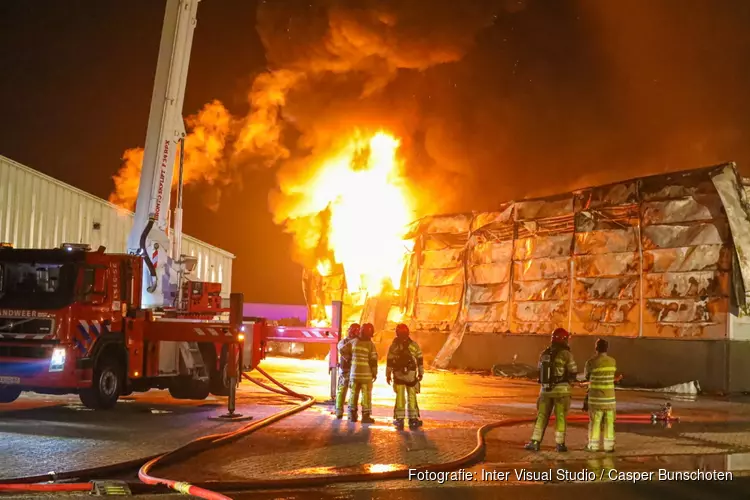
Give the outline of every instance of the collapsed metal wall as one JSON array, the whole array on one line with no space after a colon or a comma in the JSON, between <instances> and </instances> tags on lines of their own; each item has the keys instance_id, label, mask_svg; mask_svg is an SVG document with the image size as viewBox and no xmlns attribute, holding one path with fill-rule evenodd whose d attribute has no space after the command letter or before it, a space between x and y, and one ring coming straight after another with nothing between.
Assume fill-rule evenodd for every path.
<instances>
[{"instance_id":1,"label":"collapsed metal wall","mask_svg":"<svg viewBox=\"0 0 750 500\"><path fill-rule=\"evenodd\" d=\"M727 330L733 247L726 214L711 178L711 168L691 172L638 179L549 198L511 203L496 212L428 217L420 222L416 232L415 258L419 267L409 285L418 299L411 320L415 329L444 328L457 322L465 332L549 333L558 326L580 334L683 338L725 338ZM444 237L448 227L453 242L466 241L465 245L431 250L423 243ZM463 285L462 298L456 302L456 285ZM435 273L436 262L442 266L441 273Z\"/></svg>"},{"instance_id":2,"label":"collapsed metal wall","mask_svg":"<svg viewBox=\"0 0 750 500\"><path fill-rule=\"evenodd\" d=\"M303 273L303 291L307 305L307 320L308 326L327 326L331 324L332 318L332 301L343 301L342 312L343 316L342 320L345 327L352 323L361 321L361 317L364 309L362 305L357 304L357 297L353 297L346 289L346 284L344 272L341 266L335 265L326 275L322 275L317 271L305 269Z\"/></svg>"},{"instance_id":3,"label":"collapsed metal wall","mask_svg":"<svg viewBox=\"0 0 750 500\"><path fill-rule=\"evenodd\" d=\"M460 215L452 217L437 217L423 220L414 226L411 236L415 238L414 250L409 260L406 282L406 313L405 318L417 323L424 329L450 329L460 311L466 282L466 272L464 258L472 217L468 215Z\"/></svg>"}]
</instances>

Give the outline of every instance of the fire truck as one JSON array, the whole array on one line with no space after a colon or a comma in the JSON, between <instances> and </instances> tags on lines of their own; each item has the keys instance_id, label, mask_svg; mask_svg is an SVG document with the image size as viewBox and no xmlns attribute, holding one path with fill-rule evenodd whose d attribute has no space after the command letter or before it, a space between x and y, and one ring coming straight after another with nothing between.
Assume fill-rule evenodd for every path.
<instances>
[{"instance_id":1,"label":"fire truck","mask_svg":"<svg viewBox=\"0 0 750 500\"><path fill-rule=\"evenodd\" d=\"M140 256L125 254L108 254L103 247L95 251L76 245L65 245L57 249L0 249L0 403L12 402L24 391L52 394L77 393L85 406L94 409L112 409L120 396L153 388L167 389L175 399L205 399L210 393L226 397L233 379L227 368L240 362L229 358L246 339L241 314L242 294L233 295L229 319L223 310L146 309L141 301L143 260ZM263 356L259 338L248 331L249 341L243 350L245 363ZM202 288L195 282L187 282L191 291ZM201 299L194 294L185 292L192 300ZM253 368L243 363L243 369Z\"/></svg>"},{"instance_id":2,"label":"fire truck","mask_svg":"<svg viewBox=\"0 0 750 500\"><path fill-rule=\"evenodd\" d=\"M78 394L83 404L92 409L112 409L120 396L153 388L168 389L174 398L203 400L210 394L227 395L236 383L240 369L250 369L263 356L260 336L244 331L241 294L232 294L229 308L222 308L221 285L189 280L196 260L181 253L182 197L182 147L180 152L178 192L172 227L170 213L171 191L177 147L184 144L183 99L199 0L167 0L146 138L143 163L134 220L126 254L109 254L104 247L93 250L86 245L61 243L56 249L15 249L4 243L0 249L0 404L14 401L24 390L47 394Z\"/></svg>"}]
</instances>

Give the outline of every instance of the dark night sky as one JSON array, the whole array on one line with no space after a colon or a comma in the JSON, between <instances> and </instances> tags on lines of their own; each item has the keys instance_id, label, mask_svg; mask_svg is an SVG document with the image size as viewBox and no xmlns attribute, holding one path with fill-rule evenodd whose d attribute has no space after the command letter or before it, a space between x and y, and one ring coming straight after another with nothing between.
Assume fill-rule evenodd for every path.
<instances>
[{"instance_id":1,"label":"dark night sky","mask_svg":"<svg viewBox=\"0 0 750 500\"><path fill-rule=\"evenodd\" d=\"M143 146L165 3L152 0L98 1L10 1L0 2L0 94L2 101L0 153L102 198L107 198L113 187L111 178L116 172L124 149ZM245 292L248 300L285 303L303 303L300 267L289 262L291 239L273 224L267 208L267 195L274 183L273 171L259 170L249 175L241 190L228 190L217 212L208 211L201 200L199 185L185 191L185 233L235 253L233 289ZM247 90L254 74L264 69L265 57L255 29L255 0L232 1L210 0L201 1L184 107L187 116L212 99L219 99L238 113L247 107Z\"/></svg>"},{"instance_id":2,"label":"dark night sky","mask_svg":"<svg viewBox=\"0 0 750 500\"><path fill-rule=\"evenodd\" d=\"M183 114L190 115L217 98L237 117L248 113L247 95L253 78L267 67L296 67L316 43L327 26L327 6L382 5L401 21L386 39L394 50L366 58L350 75L318 73L289 97L288 114L302 136L340 128L361 118L394 126L403 135L412 177L435 189L443 210L487 209L506 199L540 195L651 173L685 169L734 159L745 172L750 164L750 2L743 0L527 0L506 0L487 28L479 17L493 0L471 0L473 12L453 1L277 0L266 2L258 36L255 0L203 0L200 5ZM107 198L124 149L143 146L164 5L156 0L3 0L0 4L0 153L98 196ZM250 167L236 171L243 181L223 190L218 211L206 209L207 186L193 185L186 190L185 232L236 254L233 289L244 292L248 301L302 303L299 266L291 262L291 238L273 223L268 207L268 192L276 185L275 170ZM365 98L350 89L384 67L402 68L378 94ZM463 57L456 63L423 66L403 58L430 57L429 51L462 47ZM350 25L365 26L373 19L351 14ZM402 59L393 65L381 64L391 58Z\"/></svg>"}]
</instances>

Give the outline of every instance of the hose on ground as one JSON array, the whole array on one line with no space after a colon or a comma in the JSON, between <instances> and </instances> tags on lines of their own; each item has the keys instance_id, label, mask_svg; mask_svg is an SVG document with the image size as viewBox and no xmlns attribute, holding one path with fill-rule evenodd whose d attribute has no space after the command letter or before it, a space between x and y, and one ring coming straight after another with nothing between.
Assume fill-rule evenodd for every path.
<instances>
[{"instance_id":1,"label":"hose on ground","mask_svg":"<svg viewBox=\"0 0 750 500\"><path fill-rule=\"evenodd\" d=\"M140 466L139 479L156 491L160 490L159 486L165 487L184 493L208 499L227 498L188 483L153 477L147 473L157 465L167 465L218 445L239 439L253 432L310 407L315 403L314 398L297 393L279 383L260 368L255 368L281 389L276 389L253 379L243 373L244 378L272 392L306 400L300 405L287 409L238 429L227 433L207 435L192 441L168 453L100 467L67 472L0 480L0 492L22 491L49 492L92 491L92 483L72 483L32 484L43 481L51 481L100 478L107 473L114 475L132 470ZM130 486L139 490L142 483L134 483Z\"/></svg>"},{"instance_id":2,"label":"hose on ground","mask_svg":"<svg viewBox=\"0 0 750 500\"><path fill-rule=\"evenodd\" d=\"M409 478L409 469L400 469L391 471L345 474L276 480L236 481L210 481L191 484L153 476L148 473L157 465L162 466L177 462L202 451L239 439L312 406L315 402L314 398L294 392L260 368L255 369L279 389L242 374L245 379L273 393L291 396L304 402L297 406L282 411L231 432L201 437L168 453L138 461L130 461L97 468L93 468L52 475L45 475L0 481L0 492L51 492L92 491L92 483L26 484L33 480L88 479L101 476L107 472L132 470L134 463L148 462L139 469L138 476L143 483L130 483L131 489L143 489L144 484L153 486L152 492L164 491L163 487L209 500L229 499L220 492L267 489L313 487L331 484ZM506 419L486 424L478 429L476 435L477 443L471 452L453 461L414 468L417 472L448 472L473 465L483 460L486 449L486 434L497 428L532 423L536 419L527 417ZM621 414L616 416L618 422L646 423L652 421L652 414ZM568 415L567 422L589 422L588 414Z\"/></svg>"},{"instance_id":3,"label":"hose on ground","mask_svg":"<svg viewBox=\"0 0 750 500\"><path fill-rule=\"evenodd\" d=\"M240 438L290 416L307 409L315 403L315 398L299 394L284 386L260 368L255 369L282 390L276 390L254 380L245 374L243 376L250 381L277 393L285 393L295 398L304 400L304 402L295 407L287 409L236 430L217 436L208 443L208 447L220 446L229 442ZM185 494L191 495L208 500L232 500L221 494L193 484L175 481L150 475L150 470L169 458L176 456L174 451L151 460L142 466L138 473L139 480L148 485L161 485Z\"/></svg>"},{"instance_id":4,"label":"hose on ground","mask_svg":"<svg viewBox=\"0 0 750 500\"><path fill-rule=\"evenodd\" d=\"M304 478L295 478L279 480L235 481L211 481L195 484L198 486L216 491L221 491L225 492L262 489L294 488L324 486L336 483L345 483L409 478L409 472L408 468L390 471L332 475ZM491 431L500 427L506 427L534 422L536 418L520 418L506 419L486 424L478 429L476 445L470 453L453 461L415 468L416 472L447 472L474 465L484 459L486 448L486 435ZM312 400L309 396L302 395L293 391L261 369L257 368L258 372L280 388L276 389L243 374L244 378L272 392L289 395L297 398ZM651 422L652 418L651 414L622 414L617 417L617 422L627 422L640 423ZM587 414L569 415L566 421L586 423L590 420ZM554 416L549 420L554 421Z\"/></svg>"},{"instance_id":5,"label":"hose on ground","mask_svg":"<svg viewBox=\"0 0 750 500\"><path fill-rule=\"evenodd\" d=\"M160 455L150 456L104 466L83 469L58 473L50 472L46 474L7 479L0 479L0 486L10 484L26 484L63 481L72 480L83 478L92 479L96 479L104 477L111 477L137 470L144 463Z\"/></svg>"},{"instance_id":6,"label":"hose on ground","mask_svg":"<svg viewBox=\"0 0 750 500\"><path fill-rule=\"evenodd\" d=\"M471 452L455 460L439 464L380 472L370 472L347 474L340 474L300 478L246 481L209 481L196 484L206 488L225 492L274 489L308 488L326 486L333 484L403 479L409 479L409 473L434 472L448 472L472 466L482 461L486 451L486 435L491 431L498 428L532 423L537 419L530 417L523 418L510 418L486 424L477 430L477 444ZM650 415L635 415L632 420L628 414L622 414L617 416L617 421L623 423L650 423ZM569 415L566 420L571 423L586 423L590 420L587 414ZM553 416L549 421L555 421Z\"/></svg>"}]
</instances>

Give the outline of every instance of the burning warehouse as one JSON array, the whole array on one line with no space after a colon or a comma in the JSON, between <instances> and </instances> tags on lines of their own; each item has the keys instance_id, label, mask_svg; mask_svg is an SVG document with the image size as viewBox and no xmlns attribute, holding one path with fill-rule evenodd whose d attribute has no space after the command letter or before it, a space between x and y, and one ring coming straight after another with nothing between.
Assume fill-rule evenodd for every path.
<instances>
[{"instance_id":1,"label":"burning warehouse","mask_svg":"<svg viewBox=\"0 0 750 500\"><path fill-rule=\"evenodd\" d=\"M325 323L331 300L344 300L346 321L371 321L385 338L399 320L409 324L418 340L439 366L488 370L495 363L535 363L553 328L566 327L573 334L571 346L578 359L586 359L598 337L607 337L627 379L632 385L661 386L697 380L704 389L716 391L750 391L750 370L743 361L750 353L750 321L745 314L750 280L750 199L733 163L719 166L635 179L546 198L504 203L497 211L424 217L413 224L404 242L405 254L401 283L364 297L347 283L345 266L326 266L306 272L304 282L310 318Z\"/></svg>"}]
</instances>

